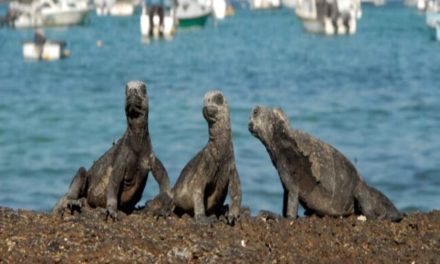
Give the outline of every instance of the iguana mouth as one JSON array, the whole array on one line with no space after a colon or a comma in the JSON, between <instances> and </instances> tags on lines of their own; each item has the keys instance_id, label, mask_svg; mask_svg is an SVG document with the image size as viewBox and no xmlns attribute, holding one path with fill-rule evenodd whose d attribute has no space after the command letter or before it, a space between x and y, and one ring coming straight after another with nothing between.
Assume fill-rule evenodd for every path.
<instances>
[{"instance_id":1,"label":"iguana mouth","mask_svg":"<svg viewBox=\"0 0 440 264\"><path fill-rule=\"evenodd\" d=\"M257 136L257 134L255 128L255 127L252 121L251 120L248 124L248 128L252 135Z\"/></svg>"},{"instance_id":2,"label":"iguana mouth","mask_svg":"<svg viewBox=\"0 0 440 264\"><path fill-rule=\"evenodd\" d=\"M128 103L126 107L126 113L127 117L131 119L135 119L139 117L143 112L141 105L137 104L132 104Z\"/></svg>"},{"instance_id":3,"label":"iguana mouth","mask_svg":"<svg viewBox=\"0 0 440 264\"><path fill-rule=\"evenodd\" d=\"M216 117L218 112L218 109L216 107L210 106L204 106L203 109L203 114L206 120L209 121L214 122L216 121Z\"/></svg>"}]
</instances>

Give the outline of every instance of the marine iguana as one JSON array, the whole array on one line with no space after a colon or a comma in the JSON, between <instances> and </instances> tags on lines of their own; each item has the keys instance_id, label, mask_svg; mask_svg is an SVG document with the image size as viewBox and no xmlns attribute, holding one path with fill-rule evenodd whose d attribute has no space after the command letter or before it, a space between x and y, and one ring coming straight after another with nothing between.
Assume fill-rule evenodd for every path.
<instances>
[{"instance_id":1,"label":"marine iguana","mask_svg":"<svg viewBox=\"0 0 440 264\"><path fill-rule=\"evenodd\" d=\"M131 81L126 84L125 91L125 112L127 120L127 128L122 138L97 160L88 171L84 167L80 168L74 177L66 194L55 205L53 212L62 212L66 209L80 208L86 204L91 207L99 207L106 208L107 215L116 220L118 210L128 214L132 212L141 198L150 170L159 184L160 192L170 193L170 187L168 175L162 163L154 154L148 128L148 97L145 83L138 81Z\"/></svg>"},{"instance_id":2,"label":"marine iguana","mask_svg":"<svg viewBox=\"0 0 440 264\"><path fill-rule=\"evenodd\" d=\"M305 133L290 128L287 118L281 109L271 109L257 105L252 111L249 124L249 131L261 141L266 148L274 165L278 172L284 189L283 216L293 218L297 218L298 202L302 205L307 214L338 216L344 216L354 214L364 214L367 218L378 219L387 219L393 221L399 221L402 217L391 201L383 194L375 188L369 186L364 182L354 166L344 155L328 144Z\"/></svg>"},{"instance_id":3,"label":"marine iguana","mask_svg":"<svg viewBox=\"0 0 440 264\"><path fill-rule=\"evenodd\" d=\"M200 222L206 221L207 216L214 214L217 215L221 214L224 202L228 192L228 187L231 198L231 205L227 217L229 222L233 222L238 217L241 204L241 192L239 176L236 167L232 139L230 120L228 107L226 99L220 91L210 91L205 94L204 99L203 115L208 124L209 130L209 139L206 145L183 169L173 189L173 199L175 207L174 212L179 215L186 213L194 216L196 220Z\"/></svg>"}]
</instances>

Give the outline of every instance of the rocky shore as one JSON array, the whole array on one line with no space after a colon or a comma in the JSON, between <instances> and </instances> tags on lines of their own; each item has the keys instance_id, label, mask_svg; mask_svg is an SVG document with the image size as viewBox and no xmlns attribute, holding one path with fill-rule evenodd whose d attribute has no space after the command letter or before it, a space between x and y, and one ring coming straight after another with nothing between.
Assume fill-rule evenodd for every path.
<instances>
[{"instance_id":1,"label":"rocky shore","mask_svg":"<svg viewBox=\"0 0 440 264\"><path fill-rule=\"evenodd\" d=\"M232 226L227 225L221 221L208 225L197 224L189 217L179 218L175 216L157 219L141 212L122 217L117 221L106 220L102 211L96 210L73 214L65 214L64 218L30 211L0 208L0 263L194 263L438 263L440 254L440 211L408 214L400 223L392 223L388 221L367 220L354 216L346 218L330 218L306 217L293 221L275 218L255 217L245 214Z\"/></svg>"}]
</instances>

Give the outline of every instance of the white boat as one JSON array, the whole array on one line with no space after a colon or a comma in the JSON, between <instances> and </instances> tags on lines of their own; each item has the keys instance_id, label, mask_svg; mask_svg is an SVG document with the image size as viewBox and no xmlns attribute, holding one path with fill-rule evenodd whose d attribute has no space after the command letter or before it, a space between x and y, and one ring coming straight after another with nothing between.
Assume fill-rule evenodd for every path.
<instances>
[{"instance_id":1,"label":"white boat","mask_svg":"<svg viewBox=\"0 0 440 264\"><path fill-rule=\"evenodd\" d=\"M417 0L416 6L418 10L422 12L426 11L427 4L427 0Z\"/></svg>"},{"instance_id":2,"label":"white boat","mask_svg":"<svg viewBox=\"0 0 440 264\"><path fill-rule=\"evenodd\" d=\"M177 0L176 15L179 25L179 27L202 27L206 24L207 20L212 14L212 5L210 1L204 0Z\"/></svg>"},{"instance_id":3,"label":"white boat","mask_svg":"<svg viewBox=\"0 0 440 264\"><path fill-rule=\"evenodd\" d=\"M32 41L25 41L22 45L23 55L25 59L34 60L48 60L46 61L57 60L66 57L70 55L69 51L66 49L66 45L64 42L52 41L47 41L42 45L38 45Z\"/></svg>"},{"instance_id":4,"label":"white boat","mask_svg":"<svg viewBox=\"0 0 440 264\"><path fill-rule=\"evenodd\" d=\"M406 6L411 7L415 7L417 4L417 0L405 0L403 1Z\"/></svg>"},{"instance_id":5,"label":"white boat","mask_svg":"<svg viewBox=\"0 0 440 264\"><path fill-rule=\"evenodd\" d=\"M177 21L175 13L175 6L157 5L149 6L149 7L145 4L143 4L142 11L140 18L140 27L141 33L144 38L148 38L152 37L156 38L160 37L169 38L175 34L177 25Z\"/></svg>"},{"instance_id":6,"label":"white boat","mask_svg":"<svg viewBox=\"0 0 440 264\"><path fill-rule=\"evenodd\" d=\"M262 9L276 9L281 7L281 1L279 0L250 0L250 5L251 9L257 10Z\"/></svg>"},{"instance_id":7,"label":"white boat","mask_svg":"<svg viewBox=\"0 0 440 264\"><path fill-rule=\"evenodd\" d=\"M109 15L114 16L131 16L134 14L137 3L135 0L94 0L96 13L99 16L105 16Z\"/></svg>"},{"instance_id":8,"label":"white boat","mask_svg":"<svg viewBox=\"0 0 440 264\"><path fill-rule=\"evenodd\" d=\"M38 0L29 4L23 4L16 2L11 2L9 7L10 11L16 12L17 14L16 18L11 22L12 26L19 28L23 28L47 26L67 26L76 25L84 23L89 9L81 3L80 4L71 0Z\"/></svg>"},{"instance_id":9,"label":"white boat","mask_svg":"<svg viewBox=\"0 0 440 264\"><path fill-rule=\"evenodd\" d=\"M426 22L428 26L432 29L431 32L433 32L434 38L436 41L440 41L440 0L429 0L428 5L426 13Z\"/></svg>"},{"instance_id":10,"label":"white boat","mask_svg":"<svg viewBox=\"0 0 440 264\"><path fill-rule=\"evenodd\" d=\"M335 35L348 34L353 34L356 32L357 20L360 16L361 13L360 8L359 1L347 0L298 0L295 10L295 13L302 23L306 31L317 34Z\"/></svg>"},{"instance_id":11,"label":"white boat","mask_svg":"<svg viewBox=\"0 0 440 264\"><path fill-rule=\"evenodd\" d=\"M112 5L113 5L114 1L110 0L95 0L95 6L96 14L99 16L105 16L109 14L109 10Z\"/></svg>"},{"instance_id":12,"label":"white boat","mask_svg":"<svg viewBox=\"0 0 440 264\"><path fill-rule=\"evenodd\" d=\"M226 14L227 5L226 0L212 0L212 8L214 17L218 20L222 20L225 18Z\"/></svg>"},{"instance_id":13,"label":"white boat","mask_svg":"<svg viewBox=\"0 0 440 264\"><path fill-rule=\"evenodd\" d=\"M404 0L404 4L409 7L416 7L418 2L418 0Z\"/></svg>"},{"instance_id":14,"label":"white boat","mask_svg":"<svg viewBox=\"0 0 440 264\"><path fill-rule=\"evenodd\" d=\"M281 0L281 5L287 8L294 9L296 5L297 0Z\"/></svg>"},{"instance_id":15,"label":"white boat","mask_svg":"<svg viewBox=\"0 0 440 264\"><path fill-rule=\"evenodd\" d=\"M109 14L113 16L132 16L134 13L134 4L130 2L124 1L117 1L111 6L109 10Z\"/></svg>"},{"instance_id":16,"label":"white boat","mask_svg":"<svg viewBox=\"0 0 440 264\"><path fill-rule=\"evenodd\" d=\"M99 16L105 16L109 14L109 10L106 6L102 5L104 6L97 6L96 9L96 14Z\"/></svg>"},{"instance_id":17,"label":"white boat","mask_svg":"<svg viewBox=\"0 0 440 264\"><path fill-rule=\"evenodd\" d=\"M426 22L428 26L432 28L436 28L438 20L438 13L440 10L440 0L430 0L427 5L426 12Z\"/></svg>"},{"instance_id":18,"label":"white boat","mask_svg":"<svg viewBox=\"0 0 440 264\"><path fill-rule=\"evenodd\" d=\"M435 39L438 41L440 41L440 13L438 16L437 22L435 28Z\"/></svg>"}]
</instances>

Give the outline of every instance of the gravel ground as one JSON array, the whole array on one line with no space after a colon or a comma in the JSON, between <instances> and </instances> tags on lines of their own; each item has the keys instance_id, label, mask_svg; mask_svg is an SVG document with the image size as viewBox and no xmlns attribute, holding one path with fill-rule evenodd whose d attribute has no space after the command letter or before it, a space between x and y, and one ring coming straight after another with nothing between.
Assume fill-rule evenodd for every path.
<instances>
[{"instance_id":1,"label":"gravel ground","mask_svg":"<svg viewBox=\"0 0 440 264\"><path fill-rule=\"evenodd\" d=\"M440 263L440 211L408 214L400 223L375 220L363 220L354 215L348 218L314 217L306 217L293 221L276 218L254 217L245 212L233 226L226 225L221 220L209 225L195 223L192 218L172 216L158 219L141 212L121 217L118 221L106 220L103 212L99 210L85 211L81 213L67 214L63 217L23 210L14 210L7 208L0 208L0 263L177 263L409 263Z\"/></svg>"}]
</instances>

